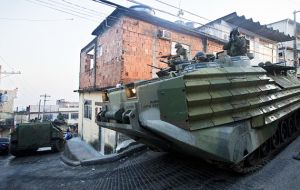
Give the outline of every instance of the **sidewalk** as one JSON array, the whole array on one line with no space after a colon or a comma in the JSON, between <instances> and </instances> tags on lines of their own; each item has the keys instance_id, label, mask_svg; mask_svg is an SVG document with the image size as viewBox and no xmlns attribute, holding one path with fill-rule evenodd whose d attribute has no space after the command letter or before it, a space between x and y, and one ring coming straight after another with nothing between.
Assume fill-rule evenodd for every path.
<instances>
[{"instance_id":1,"label":"sidewalk","mask_svg":"<svg viewBox=\"0 0 300 190\"><path fill-rule=\"evenodd\" d=\"M145 147L147 146L135 143L130 146L123 151L119 153L116 153L108 155L103 155L97 151L90 145L79 138L77 137L78 138L73 138L67 141L65 145L65 149L61 156L62 161L69 165L74 166L79 166L79 165L83 166L88 165L103 164L116 161L127 156L129 156L135 153L143 150L147 148Z\"/></svg>"}]
</instances>

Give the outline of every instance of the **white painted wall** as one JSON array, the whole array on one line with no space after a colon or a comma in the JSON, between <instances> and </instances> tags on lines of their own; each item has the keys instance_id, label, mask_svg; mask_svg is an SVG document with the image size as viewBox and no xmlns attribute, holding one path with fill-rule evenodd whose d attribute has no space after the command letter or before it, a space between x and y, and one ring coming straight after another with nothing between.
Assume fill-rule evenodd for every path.
<instances>
[{"instance_id":1,"label":"white painted wall","mask_svg":"<svg viewBox=\"0 0 300 190\"><path fill-rule=\"evenodd\" d=\"M254 59L250 61L252 65L257 65L261 62L267 62L265 61L275 62L273 63L278 62L278 56L277 43L273 41L267 39L252 32L245 29L239 27L239 30L242 35L245 35L248 40L250 40L250 52L255 54L254 55ZM230 32L233 29L237 27L222 20L218 23L214 23L210 26L203 27L199 30L201 31L224 40L229 40ZM265 43L268 42L268 44Z\"/></svg>"},{"instance_id":2,"label":"white painted wall","mask_svg":"<svg viewBox=\"0 0 300 190\"><path fill-rule=\"evenodd\" d=\"M104 144L108 144L113 147L116 147L116 132L108 129L102 128L99 127L96 123L96 114L95 112L97 107L95 103L98 102L102 102L102 96L101 92L86 92L84 93L80 93L79 98L79 111L78 128L78 132L82 139L87 142L90 143L94 141L99 141L100 138L101 139L100 146L98 149L103 155L104 153ZM82 117L84 116L84 103L87 99L92 101L92 118L90 119ZM100 132L101 136L99 139L99 128L101 130Z\"/></svg>"}]
</instances>

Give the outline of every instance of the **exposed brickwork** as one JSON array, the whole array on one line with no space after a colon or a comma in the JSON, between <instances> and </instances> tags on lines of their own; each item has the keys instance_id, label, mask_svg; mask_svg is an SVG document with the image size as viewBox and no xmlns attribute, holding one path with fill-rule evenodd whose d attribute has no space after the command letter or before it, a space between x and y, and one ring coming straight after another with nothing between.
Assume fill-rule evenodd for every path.
<instances>
[{"instance_id":1,"label":"exposed brickwork","mask_svg":"<svg viewBox=\"0 0 300 190\"><path fill-rule=\"evenodd\" d=\"M195 55L197 51L203 50L202 43L201 39L195 37L182 34L141 21L136 20L131 18L125 17L123 24L123 28L124 54L124 71L121 79L125 82L144 79L151 79L153 75L152 76L153 69L146 64L161 67L166 67L166 64L160 62L158 57L162 55L167 55L171 53L171 42L178 42L189 45L191 50L190 54L191 56ZM167 30L171 32L171 40L167 40L161 39L157 37L157 31L163 29Z\"/></svg>"},{"instance_id":2,"label":"exposed brickwork","mask_svg":"<svg viewBox=\"0 0 300 190\"><path fill-rule=\"evenodd\" d=\"M218 52L223 50L223 44L218 43L213 41L208 40L207 47L207 53L211 53Z\"/></svg>"},{"instance_id":3,"label":"exposed brickwork","mask_svg":"<svg viewBox=\"0 0 300 190\"><path fill-rule=\"evenodd\" d=\"M200 37L191 36L183 34L142 21L127 17L122 17L122 18L101 35L97 37L96 60L96 77L94 77L94 70L89 70L89 58L86 54L82 53L81 58L81 64L80 87L82 89L92 87L96 87L101 88L115 85L121 81L125 83L141 80L150 79L155 76L156 70L146 64L158 67L166 67L167 65L159 61L161 55L167 55L171 53L171 48L172 42L177 42L188 45L190 48L189 58L191 58L199 51L204 51L202 40ZM207 52L216 52L222 50L222 45L208 40ZM157 38L157 31L164 29L171 32L171 39L169 40ZM102 54L100 57L99 45L102 45ZM96 78L96 82L94 84L94 78Z\"/></svg>"}]
</instances>

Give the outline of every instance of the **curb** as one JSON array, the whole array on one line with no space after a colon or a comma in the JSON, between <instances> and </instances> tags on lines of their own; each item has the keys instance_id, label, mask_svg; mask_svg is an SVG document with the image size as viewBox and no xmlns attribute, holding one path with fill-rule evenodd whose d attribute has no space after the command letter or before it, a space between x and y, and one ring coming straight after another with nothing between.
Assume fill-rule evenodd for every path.
<instances>
[{"instance_id":1,"label":"curb","mask_svg":"<svg viewBox=\"0 0 300 190\"><path fill-rule=\"evenodd\" d=\"M128 156L129 156L133 154L146 149L148 147L144 145L136 145L132 147L127 149L127 150L121 153L116 154L112 154L104 157L102 158L93 159L80 161L80 163L82 166L97 165L105 164L107 163L116 161Z\"/></svg>"},{"instance_id":2,"label":"curb","mask_svg":"<svg viewBox=\"0 0 300 190\"><path fill-rule=\"evenodd\" d=\"M60 157L61 160L66 164L70 166L79 166L80 165L80 161L76 161L68 159L68 158L62 153Z\"/></svg>"}]
</instances>

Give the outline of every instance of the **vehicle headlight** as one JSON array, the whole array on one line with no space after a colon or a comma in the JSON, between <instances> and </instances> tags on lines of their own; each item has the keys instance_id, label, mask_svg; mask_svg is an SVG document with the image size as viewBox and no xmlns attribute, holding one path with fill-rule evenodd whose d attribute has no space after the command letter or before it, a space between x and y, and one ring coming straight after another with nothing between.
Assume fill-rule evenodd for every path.
<instances>
[{"instance_id":1,"label":"vehicle headlight","mask_svg":"<svg viewBox=\"0 0 300 190\"><path fill-rule=\"evenodd\" d=\"M134 86L132 85L128 85L130 86L126 86L125 90L127 98L136 98L136 90Z\"/></svg>"},{"instance_id":2,"label":"vehicle headlight","mask_svg":"<svg viewBox=\"0 0 300 190\"><path fill-rule=\"evenodd\" d=\"M105 90L102 94L102 101L105 102L109 101L109 98L107 90L106 92Z\"/></svg>"}]
</instances>

